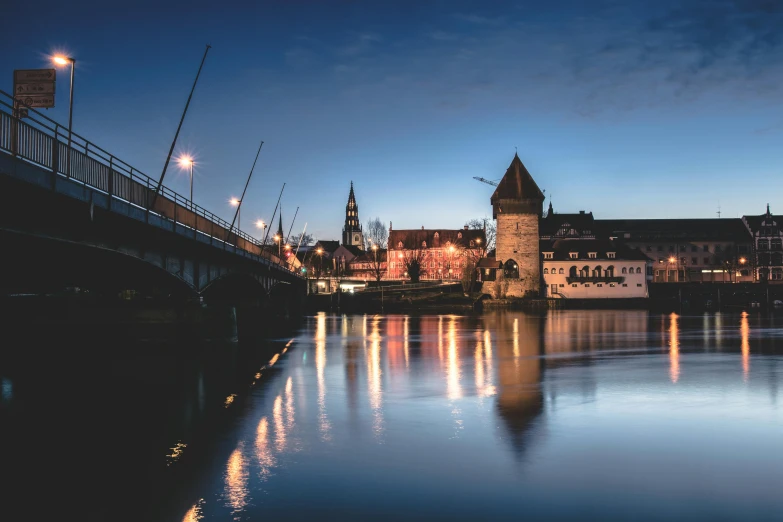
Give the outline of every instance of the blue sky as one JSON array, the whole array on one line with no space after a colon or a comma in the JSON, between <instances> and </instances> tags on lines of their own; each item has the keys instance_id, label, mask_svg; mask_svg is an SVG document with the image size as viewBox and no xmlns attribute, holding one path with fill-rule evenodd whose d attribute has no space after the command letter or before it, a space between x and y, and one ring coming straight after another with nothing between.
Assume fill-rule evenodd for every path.
<instances>
[{"instance_id":1,"label":"blue sky","mask_svg":"<svg viewBox=\"0 0 783 522\"><path fill-rule=\"evenodd\" d=\"M33 16L20 1L4 9L4 19L20 21L0 34L0 69L7 78L0 89L11 91L12 69L46 67L48 54L61 49L77 58L73 129L155 178L159 176L206 43L212 45L176 149L196 155L195 201L230 220L229 198L240 194L260 140L266 141L243 208L242 229L258 218L269 220L282 182L288 183L282 200L287 229L298 205L297 231L307 222L309 232L322 239L339 239L350 182L354 181L362 223L376 216L396 227L458 227L470 218L491 216L490 188L471 177L501 178L517 147L521 158L560 213L591 209L600 218L714 217L719 204L725 217L762 213L767 202L783 213L783 204L772 197L783 190L781 143L783 132L783 2L772 0L532 2L399 1L302 1L195 3L141 2L115 7L106 2L37 2ZM68 71L59 71L57 105L48 115L67 122ZM185 174L170 168L166 184L184 194L189 190Z\"/></svg>"}]
</instances>

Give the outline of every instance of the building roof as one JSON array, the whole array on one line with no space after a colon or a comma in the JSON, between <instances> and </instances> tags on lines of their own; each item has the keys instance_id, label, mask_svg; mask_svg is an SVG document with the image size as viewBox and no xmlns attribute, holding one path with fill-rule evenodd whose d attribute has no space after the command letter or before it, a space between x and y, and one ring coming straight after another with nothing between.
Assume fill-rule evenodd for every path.
<instances>
[{"instance_id":1,"label":"building roof","mask_svg":"<svg viewBox=\"0 0 783 522\"><path fill-rule=\"evenodd\" d=\"M497 269L502 268L502 264L494 257L485 257L478 260L477 267L480 268L490 268Z\"/></svg>"},{"instance_id":2,"label":"building roof","mask_svg":"<svg viewBox=\"0 0 783 522\"><path fill-rule=\"evenodd\" d=\"M340 242L336 240L319 240L314 247L320 246L324 251L330 254L334 252L340 246Z\"/></svg>"},{"instance_id":3,"label":"building roof","mask_svg":"<svg viewBox=\"0 0 783 522\"><path fill-rule=\"evenodd\" d=\"M540 249L541 253L553 252L552 260L559 261L595 260L618 261L626 260L637 261L647 261L648 259L641 251L629 247L618 241L595 239L558 239L554 240L540 240ZM572 259L570 255L573 251L577 253L577 259ZM607 252L615 252L615 258L609 258ZM596 258L590 258L588 253L596 253Z\"/></svg>"},{"instance_id":4,"label":"building roof","mask_svg":"<svg viewBox=\"0 0 783 522\"><path fill-rule=\"evenodd\" d=\"M372 251L364 252L356 257L350 260L350 264L357 263L374 263L376 254L379 262L385 262L387 257L387 251L384 249L379 249L377 253Z\"/></svg>"},{"instance_id":5,"label":"building roof","mask_svg":"<svg viewBox=\"0 0 783 522\"><path fill-rule=\"evenodd\" d=\"M770 222L775 222L779 228L783 223L783 216L779 215L775 215L770 212L769 204L767 207L767 212L764 214L743 216L742 220L746 223L752 234L755 234L761 230L763 222L767 221L767 226L772 226ZM773 234L777 235L777 230L775 230Z\"/></svg>"},{"instance_id":6,"label":"building roof","mask_svg":"<svg viewBox=\"0 0 783 522\"><path fill-rule=\"evenodd\" d=\"M564 214L549 212L546 217L540 221L539 235L543 238L564 238L568 237L581 238L595 238L595 221L592 212L581 211L578 213Z\"/></svg>"},{"instance_id":7,"label":"building roof","mask_svg":"<svg viewBox=\"0 0 783 522\"><path fill-rule=\"evenodd\" d=\"M516 153L505 174L491 197L491 201L493 206L497 200L507 199L514 200L531 199L544 200L544 195L537 185L517 154Z\"/></svg>"},{"instance_id":8,"label":"building roof","mask_svg":"<svg viewBox=\"0 0 783 522\"><path fill-rule=\"evenodd\" d=\"M751 240L750 235L741 218L678 219L639 219L617 220L595 220L595 228L600 230L606 235L629 241L733 241L742 242Z\"/></svg>"},{"instance_id":9,"label":"building roof","mask_svg":"<svg viewBox=\"0 0 783 522\"><path fill-rule=\"evenodd\" d=\"M471 229L467 228L457 229L420 229L396 230L389 230L389 235L388 244L390 249L399 249L402 242L402 248L410 250L422 248L422 243L426 242L426 248L444 248L447 244L451 244L465 248L470 248L470 241L474 241L474 248L479 248L483 245L486 245L486 235L484 229Z\"/></svg>"}]
</instances>

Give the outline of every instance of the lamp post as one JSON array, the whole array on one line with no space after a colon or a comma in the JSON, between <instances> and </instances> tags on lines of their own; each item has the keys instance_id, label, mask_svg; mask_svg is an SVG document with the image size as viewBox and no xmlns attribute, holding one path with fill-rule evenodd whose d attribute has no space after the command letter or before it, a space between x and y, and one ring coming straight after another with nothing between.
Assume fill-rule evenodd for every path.
<instances>
[{"instance_id":1,"label":"lamp post","mask_svg":"<svg viewBox=\"0 0 783 522\"><path fill-rule=\"evenodd\" d=\"M189 168L190 178L190 203L191 211L193 208L193 169L194 163L193 159L189 156L181 156L178 161L181 168Z\"/></svg>"},{"instance_id":2,"label":"lamp post","mask_svg":"<svg viewBox=\"0 0 783 522\"><path fill-rule=\"evenodd\" d=\"M452 279L452 261L453 253L455 249L453 245L449 247L449 270L448 268L449 279Z\"/></svg>"},{"instance_id":3,"label":"lamp post","mask_svg":"<svg viewBox=\"0 0 783 522\"><path fill-rule=\"evenodd\" d=\"M282 239L280 235L276 234L273 239L278 245L278 258L281 258L282 254L281 253L282 243Z\"/></svg>"},{"instance_id":4,"label":"lamp post","mask_svg":"<svg viewBox=\"0 0 783 522\"><path fill-rule=\"evenodd\" d=\"M74 86L75 64L75 58L59 55L52 58L53 62L58 65L63 66L70 64L71 68L70 81L69 106L68 140L68 159L67 174L70 178L71 152L70 154L72 139L72 120L73 108Z\"/></svg>"},{"instance_id":5,"label":"lamp post","mask_svg":"<svg viewBox=\"0 0 783 522\"><path fill-rule=\"evenodd\" d=\"M240 200L236 198L231 198L230 201L230 205L238 207L237 214L237 230L241 230L241 200Z\"/></svg>"},{"instance_id":6,"label":"lamp post","mask_svg":"<svg viewBox=\"0 0 783 522\"><path fill-rule=\"evenodd\" d=\"M319 279L321 275L322 269L322 258L323 250L322 248L318 248L317 250L316 248L316 254L318 255L319 259L319 268L317 274L317 279Z\"/></svg>"},{"instance_id":7,"label":"lamp post","mask_svg":"<svg viewBox=\"0 0 783 522\"><path fill-rule=\"evenodd\" d=\"M740 257L738 261L741 266L744 266L747 261L745 257ZM741 271L739 272L740 276L742 276Z\"/></svg>"},{"instance_id":8,"label":"lamp post","mask_svg":"<svg viewBox=\"0 0 783 522\"><path fill-rule=\"evenodd\" d=\"M262 219L258 219L255 224L258 229L261 229L262 232L261 233L263 238L264 230L267 226ZM262 245L262 250L264 247L264 245Z\"/></svg>"},{"instance_id":9,"label":"lamp post","mask_svg":"<svg viewBox=\"0 0 783 522\"><path fill-rule=\"evenodd\" d=\"M671 255L668 259L667 268L666 281L669 282L669 274L668 274L671 264L675 264L676 266L676 258L672 256ZM675 275L675 283L677 279Z\"/></svg>"},{"instance_id":10,"label":"lamp post","mask_svg":"<svg viewBox=\"0 0 783 522\"><path fill-rule=\"evenodd\" d=\"M379 276L380 272L380 268L378 264L377 255L378 246L376 244L372 244L371 249L373 250L374 254L374 266L373 266L375 273L376 279L379 283L380 278Z\"/></svg>"}]
</instances>

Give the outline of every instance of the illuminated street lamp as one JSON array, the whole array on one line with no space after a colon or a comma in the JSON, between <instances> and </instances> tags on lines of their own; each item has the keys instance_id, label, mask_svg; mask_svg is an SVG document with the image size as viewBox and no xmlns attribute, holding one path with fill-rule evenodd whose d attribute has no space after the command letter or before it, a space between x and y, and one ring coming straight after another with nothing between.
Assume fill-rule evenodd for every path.
<instances>
[{"instance_id":1,"label":"illuminated street lamp","mask_svg":"<svg viewBox=\"0 0 783 522\"><path fill-rule=\"evenodd\" d=\"M263 232L267 225L266 225L262 219L258 219L255 224L257 228L261 230L262 232L261 231L262 238L264 233L265 232ZM262 244L262 249L264 248Z\"/></svg>"},{"instance_id":2,"label":"illuminated street lamp","mask_svg":"<svg viewBox=\"0 0 783 522\"><path fill-rule=\"evenodd\" d=\"M178 161L181 168L185 169L189 168L190 176L190 202L191 210L193 207L193 169L194 163L193 159L189 156L184 155L180 157Z\"/></svg>"},{"instance_id":3,"label":"illuminated street lamp","mask_svg":"<svg viewBox=\"0 0 783 522\"><path fill-rule=\"evenodd\" d=\"M69 177L70 175L70 166L71 162L70 160L71 156L70 151L72 140L72 120L73 108L74 86L75 62L75 58L58 55L51 58L56 65L65 66L70 64L71 68L70 81L69 112L68 135L68 162L67 171Z\"/></svg>"},{"instance_id":4,"label":"illuminated street lamp","mask_svg":"<svg viewBox=\"0 0 783 522\"><path fill-rule=\"evenodd\" d=\"M280 258L282 254L281 252L282 244L282 240L281 235L277 234L273 237L274 241L278 244L278 257Z\"/></svg>"},{"instance_id":5,"label":"illuminated street lamp","mask_svg":"<svg viewBox=\"0 0 783 522\"><path fill-rule=\"evenodd\" d=\"M453 278L452 277L452 259L453 253L455 249L453 245L451 245L448 250L449 250L449 279Z\"/></svg>"},{"instance_id":6,"label":"illuminated street lamp","mask_svg":"<svg viewBox=\"0 0 783 522\"><path fill-rule=\"evenodd\" d=\"M229 201L232 206L238 207L237 216L237 230L240 230L241 224L241 200L240 200L236 198L231 198Z\"/></svg>"}]
</instances>

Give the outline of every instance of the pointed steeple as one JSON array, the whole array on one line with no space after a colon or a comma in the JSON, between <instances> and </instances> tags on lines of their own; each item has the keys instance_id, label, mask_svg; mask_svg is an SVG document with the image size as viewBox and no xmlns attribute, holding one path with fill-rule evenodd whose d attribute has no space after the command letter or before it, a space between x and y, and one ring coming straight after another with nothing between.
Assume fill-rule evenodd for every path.
<instances>
[{"instance_id":1,"label":"pointed steeple","mask_svg":"<svg viewBox=\"0 0 783 522\"><path fill-rule=\"evenodd\" d=\"M767 204L767 208L766 212L769 216L770 214L770 207L768 202Z\"/></svg>"},{"instance_id":2,"label":"pointed steeple","mask_svg":"<svg viewBox=\"0 0 783 522\"><path fill-rule=\"evenodd\" d=\"M490 199L493 206L493 218L500 212L523 213L533 213L541 216L543 209L544 195L516 153L511 163Z\"/></svg>"},{"instance_id":3,"label":"pointed steeple","mask_svg":"<svg viewBox=\"0 0 783 522\"><path fill-rule=\"evenodd\" d=\"M550 197L550 200L547 212L547 217L549 217L553 215L554 213L553 206Z\"/></svg>"},{"instance_id":4,"label":"pointed steeple","mask_svg":"<svg viewBox=\"0 0 783 522\"><path fill-rule=\"evenodd\" d=\"M281 238L280 241L283 241L284 239L283 229L282 224L282 208L279 217L279 224L277 233L280 238Z\"/></svg>"}]
</instances>

